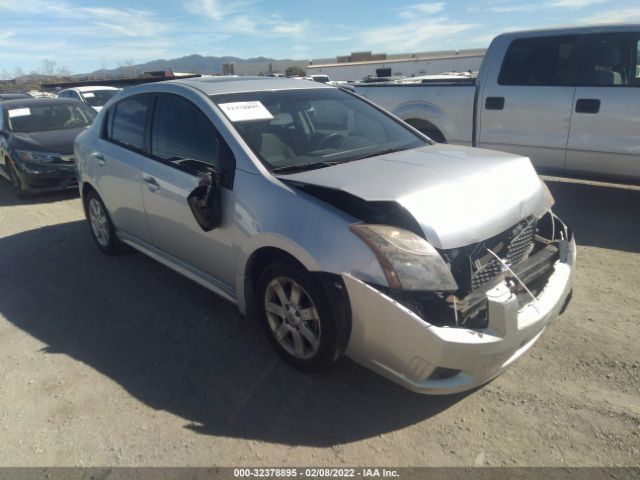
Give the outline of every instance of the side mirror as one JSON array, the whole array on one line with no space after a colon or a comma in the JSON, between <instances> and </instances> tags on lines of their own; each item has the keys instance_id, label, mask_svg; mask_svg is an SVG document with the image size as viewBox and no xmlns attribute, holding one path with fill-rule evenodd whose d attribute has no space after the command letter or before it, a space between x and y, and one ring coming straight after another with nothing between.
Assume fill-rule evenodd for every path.
<instances>
[{"instance_id":1,"label":"side mirror","mask_svg":"<svg viewBox=\"0 0 640 480\"><path fill-rule=\"evenodd\" d=\"M217 170L211 169L207 172L200 174L200 180L199 184L188 197L188 202L194 216L201 227L205 231L210 231L220 226L222 220L221 189L220 185L221 175Z\"/></svg>"}]
</instances>

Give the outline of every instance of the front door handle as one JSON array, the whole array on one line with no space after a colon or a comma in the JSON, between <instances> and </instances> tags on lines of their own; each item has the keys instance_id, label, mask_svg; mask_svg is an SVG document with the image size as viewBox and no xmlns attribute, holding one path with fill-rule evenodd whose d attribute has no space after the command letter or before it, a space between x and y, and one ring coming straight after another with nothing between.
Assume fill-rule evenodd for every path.
<instances>
[{"instance_id":1,"label":"front door handle","mask_svg":"<svg viewBox=\"0 0 640 480\"><path fill-rule=\"evenodd\" d=\"M150 191L154 192L158 190L159 190L160 187L155 178L150 176L145 176L147 177L143 177L143 180L147 185Z\"/></svg>"},{"instance_id":2,"label":"front door handle","mask_svg":"<svg viewBox=\"0 0 640 480\"><path fill-rule=\"evenodd\" d=\"M503 110L505 105L505 98L503 97L487 97L485 103L485 109L490 110Z\"/></svg>"},{"instance_id":3,"label":"front door handle","mask_svg":"<svg viewBox=\"0 0 640 480\"><path fill-rule=\"evenodd\" d=\"M576 101L575 112L578 113L582 113L595 114L599 113L601 103L600 99L579 99Z\"/></svg>"},{"instance_id":4,"label":"front door handle","mask_svg":"<svg viewBox=\"0 0 640 480\"><path fill-rule=\"evenodd\" d=\"M97 161L100 166L104 166L106 164L106 160L104 156L101 153L95 152L92 155Z\"/></svg>"}]
</instances>

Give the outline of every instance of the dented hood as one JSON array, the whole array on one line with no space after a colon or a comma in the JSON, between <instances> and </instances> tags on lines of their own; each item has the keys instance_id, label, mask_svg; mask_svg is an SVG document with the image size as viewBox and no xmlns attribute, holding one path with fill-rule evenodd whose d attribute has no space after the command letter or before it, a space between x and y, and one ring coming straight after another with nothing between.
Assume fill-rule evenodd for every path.
<instances>
[{"instance_id":1,"label":"dented hood","mask_svg":"<svg viewBox=\"0 0 640 480\"><path fill-rule=\"evenodd\" d=\"M551 199L528 159L500 152L449 145L437 144L430 146L360 160L325 168L283 176L287 180L344 191L367 201L394 201L405 207L421 226L428 241L437 248L458 248L490 238L530 215L541 216L551 205Z\"/></svg>"}]
</instances>

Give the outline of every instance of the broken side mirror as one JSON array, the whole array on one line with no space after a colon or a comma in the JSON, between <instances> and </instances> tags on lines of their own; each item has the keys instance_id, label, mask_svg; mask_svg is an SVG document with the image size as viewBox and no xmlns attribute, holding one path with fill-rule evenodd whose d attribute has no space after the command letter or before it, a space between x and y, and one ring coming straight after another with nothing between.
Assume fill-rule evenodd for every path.
<instances>
[{"instance_id":1,"label":"broken side mirror","mask_svg":"<svg viewBox=\"0 0 640 480\"><path fill-rule=\"evenodd\" d=\"M222 221L221 188L220 183L222 175L215 169L209 168L208 171L200 174L200 180L199 184L188 197L188 202L194 216L201 227L205 231L210 231L220 226Z\"/></svg>"}]
</instances>

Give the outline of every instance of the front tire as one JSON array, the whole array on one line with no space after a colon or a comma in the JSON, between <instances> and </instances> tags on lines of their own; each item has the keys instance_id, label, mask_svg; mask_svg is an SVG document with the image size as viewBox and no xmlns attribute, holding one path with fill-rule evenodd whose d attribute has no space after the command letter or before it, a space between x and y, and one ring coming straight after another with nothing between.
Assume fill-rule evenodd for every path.
<instances>
[{"instance_id":1,"label":"front tire","mask_svg":"<svg viewBox=\"0 0 640 480\"><path fill-rule=\"evenodd\" d=\"M25 190L21 180L17 173L13 162L7 162L9 172L10 180L11 181L15 196L19 199L23 199L27 197L27 194Z\"/></svg>"},{"instance_id":2,"label":"front tire","mask_svg":"<svg viewBox=\"0 0 640 480\"><path fill-rule=\"evenodd\" d=\"M331 313L331 309L321 289L306 270L289 263L277 263L266 268L259 277L257 293L258 313L263 327L272 346L285 361L300 370L307 372L316 372L328 370L342 356L338 346L336 325Z\"/></svg>"},{"instance_id":3,"label":"front tire","mask_svg":"<svg viewBox=\"0 0 640 480\"><path fill-rule=\"evenodd\" d=\"M85 208L93 239L100 250L107 254L112 254L117 253L120 249L120 243L115 233L115 229L104 204L96 192L92 191L87 194L85 201Z\"/></svg>"}]
</instances>

